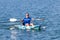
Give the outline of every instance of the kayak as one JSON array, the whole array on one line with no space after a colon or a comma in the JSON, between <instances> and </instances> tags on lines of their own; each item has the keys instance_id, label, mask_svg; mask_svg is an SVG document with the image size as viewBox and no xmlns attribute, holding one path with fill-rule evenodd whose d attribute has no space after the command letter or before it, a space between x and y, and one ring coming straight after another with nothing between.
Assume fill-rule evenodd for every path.
<instances>
[{"instance_id":1,"label":"kayak","mask_svg":"<svg viewBox=\"0 0 60 40\"><path fill-rule=\"evenodd\" d=\"M27 26L19 25L15 25L16 28L21 29L40 29L41 26L37 25L31 26Z\"/></svg>"}]
</instances>

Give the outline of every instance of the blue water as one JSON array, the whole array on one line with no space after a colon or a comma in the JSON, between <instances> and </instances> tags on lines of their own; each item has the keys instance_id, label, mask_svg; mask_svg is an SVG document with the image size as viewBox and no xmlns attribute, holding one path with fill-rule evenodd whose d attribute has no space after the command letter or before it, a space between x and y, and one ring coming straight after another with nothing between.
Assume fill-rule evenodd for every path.
<instances>
[{"instance_id":1,"label":"blue water","mask_svg":"<svg viewBox=\"0 0 60 40\"><path fill-rule=\"evenodd\" d=\"M0 0L0 40L60 40L60 0ZM25 30L20 30L16 29L12 30L8 29L11 27L15 27L12 25L21 24L21 22L9 22L9 19L12 18L17 18L19 21L19 19L23 19L25 17L25 13L28 12L29 13L31 17L36 18L44 18L44 21L36 21L36 20L32 22L35 24L44 26L47 28L44 30L42 29L41 31L33 30L27 30L29 31Z\"/></svg>"}]
</instances>

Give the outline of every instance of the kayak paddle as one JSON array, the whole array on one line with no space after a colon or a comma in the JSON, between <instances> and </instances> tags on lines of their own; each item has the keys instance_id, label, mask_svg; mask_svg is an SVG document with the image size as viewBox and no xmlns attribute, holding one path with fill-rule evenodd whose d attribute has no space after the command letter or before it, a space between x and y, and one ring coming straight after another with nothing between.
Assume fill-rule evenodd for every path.
<instances>
[{"instance_id":1,"label":"kayak paddle","mask_svg":"<svg viewBox=\"0 0 60 40\"><path fill-rule=\"evenodd\" d=\"M21 21L15 18L10 18L9 20L10 22L14 22L19 21L17 22ZM36 19L32 18L32 20L45 20L43 19Z\"/></svg>"}]
</instances>

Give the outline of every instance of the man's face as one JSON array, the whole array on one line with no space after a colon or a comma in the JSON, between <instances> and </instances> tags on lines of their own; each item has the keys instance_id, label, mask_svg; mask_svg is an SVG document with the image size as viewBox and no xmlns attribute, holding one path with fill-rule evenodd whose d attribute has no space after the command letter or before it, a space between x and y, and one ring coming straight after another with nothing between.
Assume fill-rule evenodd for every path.
<instances>
[{"instance_id":1,"label":"man's face","mask_svg":"<svg viewBox=\"0 0 60 40\"><path fill-rule=\"evenodd\" d=\"M26 18L30 17L29 16L28 12L26 15Z\"/></svg>"}]
</instances>

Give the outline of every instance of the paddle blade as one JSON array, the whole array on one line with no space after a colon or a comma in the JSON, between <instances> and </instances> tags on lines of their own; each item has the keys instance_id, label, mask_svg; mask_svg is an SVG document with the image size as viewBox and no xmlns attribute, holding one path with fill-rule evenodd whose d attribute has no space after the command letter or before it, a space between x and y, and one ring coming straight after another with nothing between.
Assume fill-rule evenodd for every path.
<instances>
[{"instance_id":1,"label":"paddle blade","mask_svg":"<svg viewBox=\"0 0 60 40\"><path fill-rule=\"evenodd\" d=\"M18 20L14 18L10 18L9 21L12 22L16 22Z\"/></svg>"}]
</instances>

